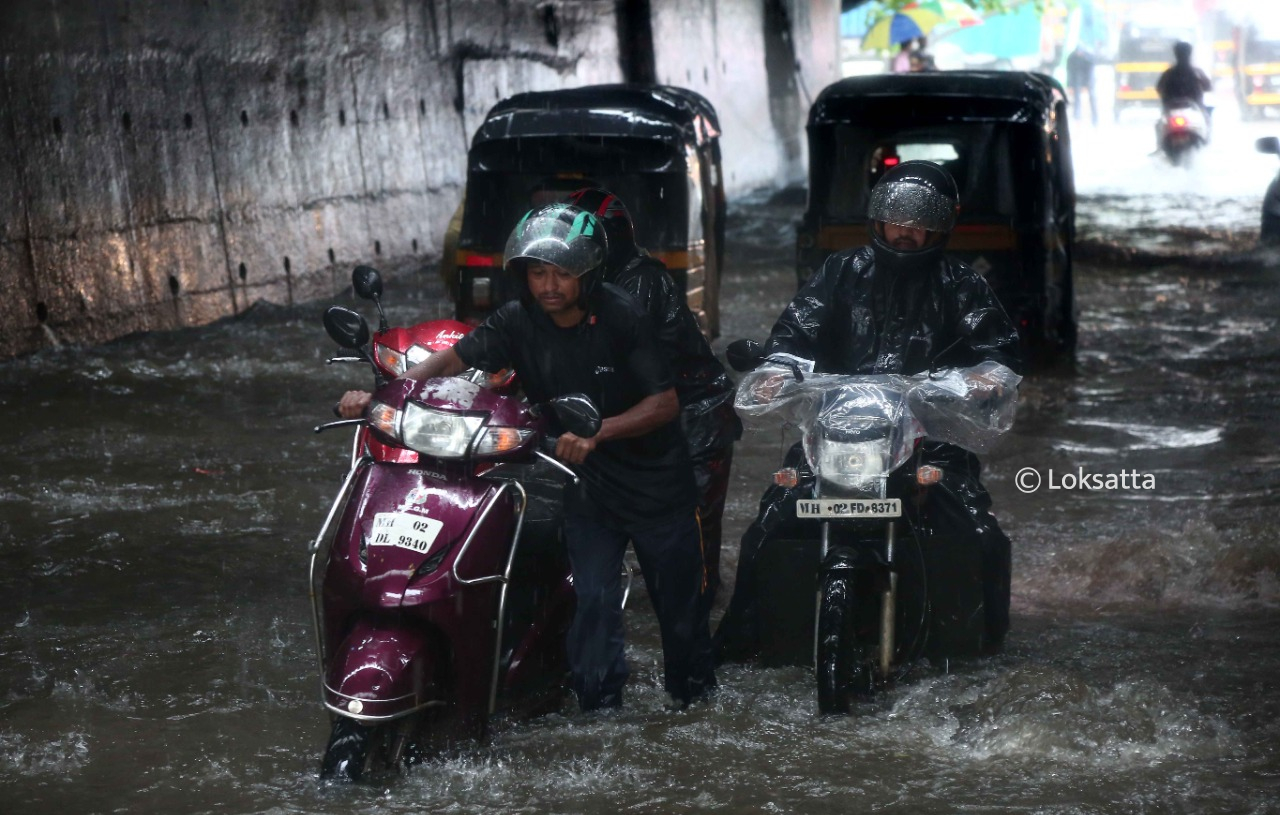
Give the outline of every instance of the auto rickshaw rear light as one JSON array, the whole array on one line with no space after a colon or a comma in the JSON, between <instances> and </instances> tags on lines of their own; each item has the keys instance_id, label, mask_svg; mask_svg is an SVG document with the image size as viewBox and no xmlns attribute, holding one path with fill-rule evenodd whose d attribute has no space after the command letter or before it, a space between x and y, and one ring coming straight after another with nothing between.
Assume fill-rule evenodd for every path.
<instances>
[{"instance_id":1,"label":"auto rickshaw rear light","mask_svg":"<svg viewBox=\"0 0 1280 815\"><path fill-rule=\"evenodd\" d=\"M795 488L799 483L799 476L797 468L784 468L774 473L773 478L775 485L787 488Z\"/></svg>"},{"instance_id":2,"label":"auto rickshaw rear light","mask_svg":"<svg viewBox=\"0 0 1280 815\"><path fill-rule=\"evenodd\" d=\"M1177 127L1185 127L1187 124L1187 119L1182 116L1176 116L1172 118L1172 124Z\"/></svg>"},{"instance_id":3,"label":"auto rickshaw rear light","mask_svg":"<svg viewBox=\"0 0 1280 815\"><path fill-rule=\"evenodd\" d=\"M883 165L886 167L893 167L900 163L900 158L891 156L887 157L883 160Z\"/></svg>"},{"instance_id":4,"label":"auto rickshaw rear light","mask_svg":"<svg viewBox=\"0 0 1280 815\"><path fill-rule=\"evenodd\" d=\"M923 465L917 469L916 480L918 485L925 486L936 484L941 480L942 472L940 468L930 465Z\"/></svg>"},{"instance_id":5,"label":"auto rickshaw rear light","mask_svg":"<svg viewBox=\"0 0 1280 815\"><path fill-rule=\"evenodd\" d=\"M493 256L479 255L470 255L465 258L463 265L471 267L481 266L488 267L492 267L498 265L496 260Z\"/></svg>"}]
</instances>

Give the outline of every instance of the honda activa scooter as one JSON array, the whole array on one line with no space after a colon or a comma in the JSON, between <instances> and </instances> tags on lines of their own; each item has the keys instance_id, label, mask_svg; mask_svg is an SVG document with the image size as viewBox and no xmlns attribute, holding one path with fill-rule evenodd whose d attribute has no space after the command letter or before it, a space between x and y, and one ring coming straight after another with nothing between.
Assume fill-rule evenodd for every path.
<instances>
[{"instance_id":1,"label":"honda activa scooter","mask_svg":"<svg viewBox=\"0 0 1280 815\"><path fill-rule=\"evenodd\" d=\"M761 655L763 663L814 665L820 713L843 713L898 677L918 658L947 659L980 655L985 645L981 554L970 547L949 546L930 531L917 528L905 510L942 481L942 470L921 461L919 441L927 437L981 452L1012 425L1019 376L997 362L913 376L812 374L812 364L786 356L764 358L757 343L743 340L729 346L728 361L738 371L751 371L740 381L734 407L748 421L773 413L801 431L803 458L775 474L775 483L790 489L789 505L780 507L780 525L761 546L757 565Z\"/></svg>"},{"instance_id":2,"label":"honda activa scooter","mask_svg":"<svg viewBox=\"0 0 1280 815\"><path fill-rule=\"evenodd\" d=\"M350 469L311 549L310 581L323 701L332 718L332 732L322 761L321 776L358 780L372 771L395 770L460 740L484 738L490 718L499 711L532 714L557 708L568 684L563 638L573 616L574 598L568 562L559 534L559 494L572 472L542 451L553 417L562 429L588 438L599 430L600 414L587 397L572 395L531 407L513 393L510 378L479 373L422 381L388 378L462 337L468 326L437 320L407 328L382 328L372 337L359 313L335 306L323 318L329 335L357 359L373 364L378 384L365 418L333 422L318 428L357 427ZM352 278L357 292L381 305L378 273L363 266Z\"/></svg>"}]
</instances>

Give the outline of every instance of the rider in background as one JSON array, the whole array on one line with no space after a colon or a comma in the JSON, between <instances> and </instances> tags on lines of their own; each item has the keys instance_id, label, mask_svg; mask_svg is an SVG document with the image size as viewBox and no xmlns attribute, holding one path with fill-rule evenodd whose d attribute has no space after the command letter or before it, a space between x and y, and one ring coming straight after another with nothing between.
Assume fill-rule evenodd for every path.
<instances>
[{"instance_id":1,"label":"rider in background","mask_svg":"<svg viewBox=\"0 0 1280 815\"><path fill-rule=\"evenodd\" d=\"M572 193L566 201L595 215L603 225L610 245L602 281L619 286L633 297L650 316L675 376L675 386L681 409L681 422L695 476L706 573L708 614L720 582L719 566L724 508L735 441L742 435L742 425L733 408L734 386L662 262L650 256L636 244L633 221L623 202L614 194L599 188L583 188Z\"/></svg>"},{"instance_id":2,"label":"rider in background","mask_svg":"<svg viewBox=\"0 0 1280 815\"><path fill-rule=\"evenodd\" d=\"M1172 47L1176 62L1162 74L1157 83L1157 89L1163 109L1167 112L1172 105L1180 101L1191 102L1208 112L1204 99L1205 93L1212 90L1212 82L1204 72L1191 64L1192 44L1180 40Z\"/></svg>"},{"instance_id":3,"label":"rider in background","mask_svg":"<svg viewBox=\"0 0 1280 815\"><path fill-rule=\"evenodd\" d=\"M872 191L868 212L873 244L833 254L799 291L774 326L763 352L812 363L814 372L853 375L886 374L912 375L942 367L966 368L990 360L1017 371L1020 367L1018 333L986 281L968 266L942 255L958 211L958 189L946 169L927 161L905 161L883 175ZM924 439L921 462L942 469L942 480L929 490L922 505L908 508L910 521L929 537L935 534L949 545L978 547L982 559L986 638L992 651L1000 647L1008 627L1011 545L989 510L992 500L980 481L980 463L975 455L955 445ZM757 519L742 537L733 597L715 637L721 660L745 660L759 652L759 603L754 591L758 553L769 535L792 514L797 489L775 485L763 494ZM799 443L788 454L783 467L808 467ZM993 387L993 383L974 382L975 387Z\"/></svg>"}]
</instances>

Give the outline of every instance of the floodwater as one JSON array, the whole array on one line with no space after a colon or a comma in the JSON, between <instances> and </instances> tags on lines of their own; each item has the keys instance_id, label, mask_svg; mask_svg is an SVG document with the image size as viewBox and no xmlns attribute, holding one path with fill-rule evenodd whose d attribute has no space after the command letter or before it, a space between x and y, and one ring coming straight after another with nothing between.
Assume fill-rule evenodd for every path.
<instances>
[{"instance_id":1,"label":"floodwater","mask_svg":"<svg viewBox=\"0 0 1280 815\"><path fill-rule=\"evenodd\" d=\"M656 625L642 592L629 612L632 688L623 712L585 717L566 704L558 715L499 725L489 742L375 786L333 787L315 777L328 726L317 695L304 554L345 471L346 433L311 434L342 389L367 383L363 370L323 364L333 349L319 325L320 306L268 308L204 329L131 338L98 348L61 348L0 365L0 812L415 813L419 812L594 813L1249 813L1280 812L1280 545L1275 517L1279 479L1280 262L1253 251L1262 191L1280 162L1251 150L1267 127L1226 122L1196 168L1174 171L1152 157L1150 123L1136 115L1116 126L1078 131L1080 347L1074 367L1028 378L1011 438L986 458L986 479L1014 546L1013 631L1001 657L923 673L853 718L818 718L811 674L803 669L723 668L718 698L682 714L663 711ZM758 196L733 207L723 339L762 337L791 293L794 202ZM740 444L727 522L726 576L731 582L737 542L786 441L753 431ZM441 313L430 271L388 285L393 323ZM1127 473L1147 489L1064 489L1082 475ZM1041 476L1040 490L1020 492L1018 473L1029 467Z\"/></svg>"}]
</instances>

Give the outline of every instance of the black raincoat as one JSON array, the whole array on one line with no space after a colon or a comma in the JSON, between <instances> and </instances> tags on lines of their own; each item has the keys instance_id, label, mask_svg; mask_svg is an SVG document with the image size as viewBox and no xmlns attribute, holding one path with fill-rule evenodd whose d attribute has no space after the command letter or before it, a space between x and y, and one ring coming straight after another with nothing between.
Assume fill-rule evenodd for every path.
<instances>
[{"instance_id":1,"label":"black raincoat","mask_svg":"<svg viewBox=\"0 0 1280 815\"><path fill-rule=\"evenodd\" d=\"M933 367L967 367L990 359L1020 373L1018 333L984 279L966 265L945 257L923 269L904 269L890 273L879 272L870 246L832 255L792 300L773 328L765 353L781 352L814 361L817 372L845 374L915 374Z\"/></svg>"},{"instance_id":2,"label":"black raincoat","mask_svg":"<svg viewBox=\"0 0 1280 815\"><path fill-rule=\"evenodd\" d=\"M716 357L691 311L685 306L675 283L661 262L643 253L639 253L608 271L604 279L630 293L649 314L674 373L676 389L681 408L681 419L691 455L730 445L741 436L742 426L732 408L735 386Z\"/></svg>"},{"instance_id":3,"label":"black raincoat","mask_svg":"<svg viewBox=\"0 0 1280 815\"><path fill-rule=\"evenodd\" d=\"M681 422L696 480L706 574L706 599L708 615L720 582L719 567L723 516L732 458L732 445L742 434L742 425L733 408L734 385L703 334L696 318L685 304L676 285L663 264L632 245L629 255L611 257L605 281L618 286L633 296L650 317L673 372L681 413Z\"/></svg>"},{"instance_id":4,"label":"black raincoat","mask_svg":"<svg viewBox=\"0 0 1280 815\"><path fill-rule=\"evenodd\" d=\"M915 374L933 367L968 367L988 359L1020 371L1018 333L986 282L966 265L940 256L921 263L896 263L892 272L879 269L873 248L864 247L832 255L792 300L775 325L764 350L769 354L785 353L814 362L816 372L840 374ZM980 553L987 641L998 646L1008 627L1010 543L989 511L991 500L981 483L978 457L954 445L925 440L912 466L929 463L943 470L942 481L929 489L925 503L906 507L913 531L926 538L939 536L962 545L976 546ZM757 554L768 537L795 517L795 500L811 495L812 477L798 443L787 456L785 465L801 470L801 484L798 488L772 487L763 495L757 520L743 533L734 596L715 637L722 659L742 659L759 650L758 603L755 595Z\"/></svg>"}]
</instances>

